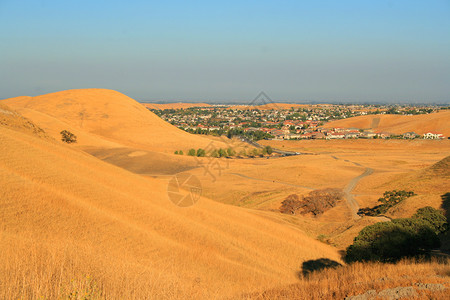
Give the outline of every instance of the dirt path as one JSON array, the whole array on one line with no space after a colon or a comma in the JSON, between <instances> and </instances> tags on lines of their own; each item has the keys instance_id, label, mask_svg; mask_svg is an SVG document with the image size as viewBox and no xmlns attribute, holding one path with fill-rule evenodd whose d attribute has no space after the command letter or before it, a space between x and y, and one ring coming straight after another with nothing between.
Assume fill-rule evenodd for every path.
<instances>
[{"instance_id":1,"label":"dirt path","mask_svg":"<svg viewBox=\"0 0 450 300\"><path fill-rule=\"evenodd\" d=\"M366 168L364 172L360 175L352 179L347 185L344 189L343 191L349 207L352 213L352 217L355 219L361 218L360 217L357 213L359 209L359 205L355 199L353 194L352 193L353 190L361 179L372 174L374 170L370 168Z\"/></svg>"},{"instance_id":2,"label":"dirt path","mask_svg":"<svg viewBox=\"0 0 450 300\"><path fill-rule=\"evenodd\" d=\"M374 170L371 168L366 167L365 171L360 175L352 179L343 190L346 199L349 207L351 211L353 219L358 219L362 217L357 214L360 207L353 194L351 193L361 179L372 174ZM391 219L385 216L374 217L382 222L391 221ZM348 162L360 167L364 167L362 165L356 162L350 161L346 159L343 161ZM340 158L334 156L330 156L338 161Z\"/></svg>"}]
</instances>

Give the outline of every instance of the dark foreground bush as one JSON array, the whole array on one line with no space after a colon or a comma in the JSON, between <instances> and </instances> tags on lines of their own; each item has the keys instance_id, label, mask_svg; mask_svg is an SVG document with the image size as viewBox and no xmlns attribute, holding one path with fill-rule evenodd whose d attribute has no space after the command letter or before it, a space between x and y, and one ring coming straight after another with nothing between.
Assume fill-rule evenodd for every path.
<instances>
[{"instance_id":1,"label":"dark foreground bush","mask_svg":"<svg viewBox=\"0 0 450 300\"><path fill-rule=\"evenodd\" d=\"M446 230L447 225L445 217L441 212L430 207L426 207L418 210L416 214L411 218L395 219L390 222L381 222L365 227L354 240L354 243L347 248L345 259L347 262L366 261L394 262L404 257L411 257L429 254L431 249L439 248L440 244L438 234Z\"/></svg>"}]
</instances>

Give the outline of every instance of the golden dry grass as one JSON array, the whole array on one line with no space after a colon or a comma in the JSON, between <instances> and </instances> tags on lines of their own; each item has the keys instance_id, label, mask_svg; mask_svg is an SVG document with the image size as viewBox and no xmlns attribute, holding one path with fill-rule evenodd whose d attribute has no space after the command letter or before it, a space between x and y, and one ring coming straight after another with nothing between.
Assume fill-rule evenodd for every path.
<instances>
[{"instance_id":1,"label":"golden dry grass","mask_svg":"<svg viewBox=\"0 0 450 300\"><path fill-rule=\"evenodd\" d=\"M414 132L418 134L423 134L430 131L444 134L446 137L450 136L450 111L444 111L442 112L434 113L423 115L415 115L411 116L401 115L373 115L359 116L335 121L327 123L323 126L326 128L340 127L345 128L350 128L352 127L364 129L372 129L378 132L388 132L396 134L400 134L408 132ZM378 126L373 127L373 123Z\"/></svg>"},{"instance_id":2,"label":"golden dry grass","mask_svg":"<svg viewBox=\"0 0 450 300\"><path fill-rule=\"evenodd\" d=\"M116 91L101 89L82 89L64 91L33 97L21 97L2 100L1 102L18 111L26 117L32 119L35 123L57 139L59 139L59 131L66 129L79 136L78 144L82 146L109 147L130 147L168 153L172 153L176 150L194 148L205 148L210 144L210 140L199 135L193 136L162 120L139 103L132 99ZM221 147L227 147L224 143Z\"/></svg>"},{"instance_id":3,"label":"golden dry grass","mask_svg":"<svg viewBox=\"0 0 450 300\"><path fill-rule=\"evenodd\" d=\"M378 278L389 277L386 272L396 274L391 284L408 284L413 280L422 280L422 274L444 274L448 265L403 263L397 266L369 265L358 264L312 276L299 282L298 275L303 261L326 258L340 262L338 250L315 240L320 235L341 249L345 248L363 227L378 221L372 218L353 220L345 201L317 218L279 214L277 210L282 200L291 193L306 194L312 189L331 187L343 188L367 168L374 168L374 173L358 182L353 192L361 207L374 205L378 197L387 189L412 188L417 194L389 213L394 217L410 216L420 205L440 206L442 194L449 190L448 169L438 174L430 171L435 163L450 155L450 141L387 141L369 140L321 141L263 141L273 147L314 154L287 158L227 159L195 158L164 153L172 148L176 150L202 147L214 141L216 147L229 145L217 138L208 139L187 134L162 121L133 100L119 93L106 90L75 90L35 97L21 97L5 101L27 116L29 121L0 103L0 298L67 298L73 293L86 293L93 298L143 299L267 297L271 298L302 297L306 295L311 299L354 294L369 288L381 289L391 285L372 283ZM201 180L204 196L194 207L180 208L170 202L167 195L167 185L170 175L187 169ZM66 145L59 141L59 132L67 128L79 137L79 145ZM363 283L357 286L354 278L361 278ZM41 127L54 139L48 138Z\"/></svg>"},{"instance_id":4,"label":"golden dry grass","mask_svg":"<svg viewBox=\"0 0 450 300\"><path fill-rule=\"evenodd\" d=\"M180 208L170 202L167 195L167 181L145 178L106 163L60 142L43 139L31 132L25 133L3 124L0 129L0 232L1 273L0 298L54 298L63 297L72 290L99 293L107 298L208 298L227 297L265 287L270 288L282 284L295 282L299 262L324 257L339 261L339 255L336 250L308 237L298 229L271 221L249 210L221 204L202 198L194 207Z\"/></svg>"},{"instance_id":5,"label":"golden dry grass","mask_svg":"<svg viewBox=\"0 0 450 300\"><path fill-rule=\"evenodd\" d=\"M321 272L316 272L308 277L303 277L299 283L292 285L241 297L245 299L342 299L351 296L360 295L370 290L375 290L379 292L383 290L398 287L414 287L418 293L418 297L413 299L448 299L448 290L450 287L450 266L448 260L435 260L431 262L423 262L411 260L404 260L396 264L366 263L357 263L335 269L328 269ZM416 284L443 284L447 289L434 291L426 290L420 290Z\"/></svg>"}]
</instances>

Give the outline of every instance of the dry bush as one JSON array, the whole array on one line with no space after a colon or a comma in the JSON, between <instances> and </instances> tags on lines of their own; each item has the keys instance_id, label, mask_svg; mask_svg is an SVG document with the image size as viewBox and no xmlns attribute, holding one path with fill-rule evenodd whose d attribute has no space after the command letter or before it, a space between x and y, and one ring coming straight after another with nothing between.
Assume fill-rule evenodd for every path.
<instances>
[{"instance_id":1,"label":"dry bush","mask_svg":"<svg viewBox=\"0 0 450 300\"><path fill-rule=\"evenodd\" d=\"M323 213L327 210L335 206L336 206L337 202L342 199L343 195L342 191L338 189L327 188L327 189L316 190L311 192L300 200L297 194L293 194L289 195L282 203L280 208L280 212L288 214L295 214L298 212L302 214L307 214L311 213L315 216Z\"/></svg>"},{"instance_id":2,"label":"dry bush","mask_svg":"<svg viewBox=\"0 0 450 300\"><path fill-rule=\"evenodd\" d=\"M292 195L287 196L285 200L281 203L280 212L287 214L295 214L298 209L302 207L303 204L302 203L299 199L298 195L294 194L290 194Z\"/></svg>"}]
</instances>

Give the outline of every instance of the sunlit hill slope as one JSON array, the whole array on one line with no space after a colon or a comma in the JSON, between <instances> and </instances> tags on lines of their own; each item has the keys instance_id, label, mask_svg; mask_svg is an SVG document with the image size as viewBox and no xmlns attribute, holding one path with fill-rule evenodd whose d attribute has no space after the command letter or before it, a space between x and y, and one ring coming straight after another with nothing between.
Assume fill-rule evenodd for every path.
<instances>
[{"instance_id":1,"label":"sunlit hill slope","mask_svg":"<svg viewBox=\"0 0 450 300\"><path fill-rule=\"evenodd\" d=\"M273 222L244 209L220 204L203 198L194 206L187 208L177 207L168 200L166 182L145 178L108 164L59 141L42 137L37 125L16 126L25 120L18 114L2 105L0 116L5 116L0 123L0 246L0 298L54 298L67 297L73 290L116 298L212 298L259 290L296 281L302 261L324 257L339 261L339 255L334 249L308 237L297 229ZM102 118L99 110L98 115L89 114L79 126L96 132L109 132L103 125L95 126L95 118ZM59 108L55 98L56 113L65 115L68 120L75 118L82 106L65 113L63 107L72 108L70 101ZM144 111L136 107L136 114L144 116ZM107 121L114 118L109 114ZM24 99L26 105L31 99Z\"/></svg>"},{"instance_id":2,"label":"sunlit hill slope","mask_svg":"<svg viewBox=\"0 0 450 300\"><path fill-rule=\"evenodd\" d=\"M18 111L23 115L31 119L51 135L57 138L61 130L70 130L79 137L78 145L113 147L127 146L171 153L175 150L206 147L211 141L199 136L191 135L162 120L136 101L116 91L103 89L80 89L63 91L34 97L18 97L0 101Z\"/></svg>"},{"instance_id":3,"label":"sunlit hill slope","mask_svg":"<svg viewBox=\"0 0 450 300\"><path fill-rule=\"evenodd\" d=\"M375 131L380 132L384 131L396 134L402 134L408 132L414 132L418 134L423 134L431 131L444 134L446 137L450 136L450 111L448 111L435 113L409 116L405 115L370 115L354 117L330 122L325 124L324 127L329 128L337 127L348 128L372 129Z\"/></svg>"}]
</instances>

